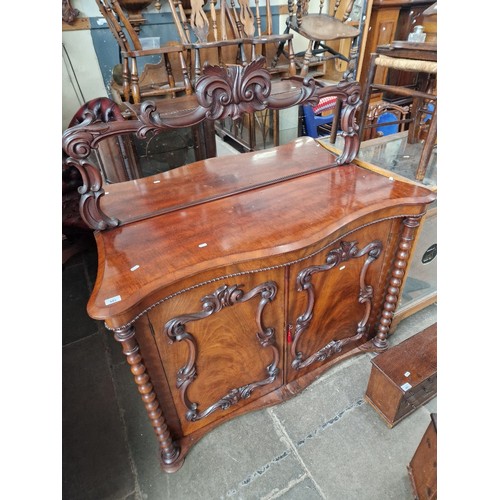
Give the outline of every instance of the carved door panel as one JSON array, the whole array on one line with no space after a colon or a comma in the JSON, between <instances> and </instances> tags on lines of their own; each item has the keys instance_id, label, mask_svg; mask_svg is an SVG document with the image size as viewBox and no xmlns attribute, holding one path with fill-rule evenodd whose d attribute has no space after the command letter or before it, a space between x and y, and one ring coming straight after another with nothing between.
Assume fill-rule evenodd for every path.
<instances>
[{"instance_id":1,"label":"carved door panel","mask_svg":"<svg viewBox=\"0 0 500 500\"><path fill-rule=\"evenodd\" d=\"M243 275L209 283L173 297L160 306L150 311L149 318L163 366L171 385L170 390L185 435L223 417L282 385L283 381L284 270L271 272Z\"/></svg>"},{"instance_id":2,"label":"carved door panel","mask_svg":"<svg viewBox=\"0 0 500 500\"><path fill-rule=\"evenodd\" d=\"M381 304L386 283L384 279L388 264L386 257L392 255L395 237L391 239L391 233L400 226L389 219L355 231L335 241L322 251L308 260L293 265L290 270L290 303L288 321L287 378L286 382L296 379L335 356L348 351L367 341L375 326L377 305Z\"/></svg>"}]
</instances>

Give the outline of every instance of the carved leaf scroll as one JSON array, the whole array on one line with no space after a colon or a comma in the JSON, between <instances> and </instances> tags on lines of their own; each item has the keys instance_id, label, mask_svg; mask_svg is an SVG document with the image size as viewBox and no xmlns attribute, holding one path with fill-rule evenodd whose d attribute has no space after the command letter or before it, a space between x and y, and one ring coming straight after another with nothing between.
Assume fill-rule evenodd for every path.
<instances>
[{"instance_id":1,"label":"carved leaf scroll","mask_svg":"<svg viewBox=\"0 0 500 500\"><path fill-rule=\"evenodd\" d=\"M200 105L208 109L206 117L214 120L229 117L237 120L245 112L250 113L266 109L271 91L271 84L269 72L264 69L265 61L262 57L245 66L237 65L228 65L227 67L206 65L202 77L197 81L196 92Z\"/></svg>"}]
</instances>

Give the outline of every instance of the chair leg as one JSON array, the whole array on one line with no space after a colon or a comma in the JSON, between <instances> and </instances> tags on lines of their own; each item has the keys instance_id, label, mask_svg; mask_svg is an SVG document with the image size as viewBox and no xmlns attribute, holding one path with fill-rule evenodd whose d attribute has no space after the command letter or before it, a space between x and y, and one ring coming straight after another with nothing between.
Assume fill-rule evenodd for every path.
<instances>
[{"instance_id":1,"label":"chair leg","mask_svg":"<svg viewBox=\"0 0 500 500\"><path fill-rule=\"evenodd\" d=\"M363 140L363 134L365 127L366 123L367 115L371 93L371 87L373 83L376 69L375 59L379 56L375 53L372 53L370 57L369 70L366 82L363 91L362 101L359 118L359 134L360 140Z\"/></svg>"},{"instance_id":2,"label":"chair leg","mask_svg":"<svg viewBox=\"0 0 500 500\"><path fill-rule=\"evenodd\" d=\"M276 52L271 65L272 68L275 68L278 62L280 56L283 54L287 57L290 57L285 53L284 49L286 41L282 40L283 41L280 41ZM290 27L288 23L285 29L284 34L288 35L290 31ZM290 42L288 42L288 50L290 47Z\"/></svg>"},{"instance_id":3,"label":"chair leg","mask_svg":"<svg viewBox=\"0 0 500 500\"><path fill-rule=\"evenodd\" d=\"M244 48L244 44L240 44L239 47L240 59L242 67L247 65L247 61L245 52Z\"/></svg>"},{"instance_id":4,"label":"chair leg","mask_svg":"<svg viewBox=\"0 0 500 500\"><path fill-rule=\"evenodd\" d=\"M179 52L179 60L185 88L185 91L187 95L191 95L193 92L192 85L190 79L189 72L182 52Z\"/></svg>"},{"instance_id":5,"label":"chair leg","mask_svg":"<svg viewBox=\"0 0 500 500\"><path fill-rule=\"evenodd\" d=\"M309 69L310 60L311 60L313 54L312 50L313 42L314 41L310 40L307 48L304 55L303 64L301 71L300 76L304 77L307 76Z\"/></svg>"},{"instance_id":6,"label":"chair leg","mask_svg":"<svg viewBox=\"0 0 500 500\"><path fill-rule=\"evenodd\" d=\"M169 86L172 88L176 87L175 86L175 79L174 79L171 65L168 54L166 52L164 55L164 62L167 74L168 82Z\"/></svg>"},{"instance_id":7,"label":"chair leg","mask_svg":"<svg viewBox=\"0 0 500 500\"><path fill-rule=\"evenodd\" d=\"M295 76L296 74L296 69L295 56L293 48L292 40L288 40L288 49L289 69L289 76Z\"/></svg>"},{"instance_id":8,"label":"chair leg","mask_svg":"<svg viewBox=\"0 0 500 500\"><path fill-rule=\"evenodd\" d=\"M435 144L437 135L437 102L434 110L431 120L427 137L425 141L418 167L415 176L416 180L421 181L424 179L426 171L432 152L432 150Z\"/></svg>"},{"instance_id":9,"label":"chair leg","mask_svg":"<svg viewBox=\"0 0 500 500\"><path fill-rule=\"evenodd\" d=\"M423 104L423 99L418 97L414 97L412 101L412 112L413 118L410 124L408 131L408 136L407 140L408 144L414 144L418 142L418 138L420 126L420 110Z\"/></svg>"},{"instance_id":10,"label":"chair leg","mask_svg":"<svg viewBox=\"0 0 500 500\"><path fill-rule=\"evenodd\" d=\"M197 82L201 76L201 67L200 54L200 50L199 48L195 48L195 60L194 64L195 72L195 80L193 81Z\"/></svg>"},{"instance_id":11,"label":"chair leg","mask_svg":"<svg viewBox=\"0 0 500 500\"><path fill-rule=\"evenodd\" d=\"M122 66L122 75L123 81L122 85L123 93L123 97L125 102L129 102L130 98L130 74L129 69L128 58L124 57L123 59Z\"/></svg>"},{"instance_id":12,"label":"chair leg","mask_svg":"<svg viewBox=\"0 0 500 500\"><path fill-rule=\"evenodd\" d=\"M140 100L139 80L137 62L135 57L131 59L131 79L130 77L131 85L132 102L135 104L139 103L141 99Z\"/></svg>"}]
</instances>

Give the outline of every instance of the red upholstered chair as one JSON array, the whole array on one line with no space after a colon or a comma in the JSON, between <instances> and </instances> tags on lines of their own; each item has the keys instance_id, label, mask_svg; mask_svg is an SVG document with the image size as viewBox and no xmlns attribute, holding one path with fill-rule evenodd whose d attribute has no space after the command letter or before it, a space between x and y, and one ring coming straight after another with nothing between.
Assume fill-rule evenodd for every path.
<instances>
[{"instance_id":1,"label":"red upholstered chair","mask_svg":"<svg viewBox=\"0 0 500 500\"><path fill-rule=\"evenodd\" d=\"M322 98L316 106L304 105L303 108L305 131L308 136L315 138L325 135L330 135L332 122L335 117L335 113L337 106L337 98L335 96Z\"/></svg>"}]
</instances>

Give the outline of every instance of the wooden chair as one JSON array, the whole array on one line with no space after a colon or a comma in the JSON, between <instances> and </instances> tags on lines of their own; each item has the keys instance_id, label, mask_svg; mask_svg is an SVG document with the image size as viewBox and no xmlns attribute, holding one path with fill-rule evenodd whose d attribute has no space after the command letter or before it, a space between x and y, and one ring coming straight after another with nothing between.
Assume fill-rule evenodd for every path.
<instances>
[{"instance_id":1,"label":"wooden chair","mask_svg":"<svg viewBox=\"0 0 500 500\"><path fill-rule=\"evenodd\" d=\"M261 14L259 0L255 0L254 14L249 5L249 0L239 0L239 9L235 9L234 4L234 0L231 0L232 9L235 13L237 21L237 26L242 26L243 34L246 38L247 43L251 46L251 60L255 60L260 55L266 57L267 64L267 68L271 74L291 76L295 76L296 72L295 58L292 40L294 35L289 33L277 34L273 34L271 9L270 0L264 0L265 24L265 28L262 27L263 21ZM281 44L287 44L287 56L285 63L280 63L280 54L278 50Z\"/></svg>"},{"instance_id":2,"label":"wooden chair","mask_svg":"<svg viewBox=\"0 0 500 500\"><path fill-rule=\"evenodd\" d=\"M102 15L105 19L121 50L122 61L121 70L121 76L115 84L119 89L119 94L124 102L138 103L146 98L169 97L174 97L179 94L192 94L192 86L189 78L183 51L183 47L180 43L149 49L144 49L138 35L117 0L95 0ZM159 64L164 67L164 74L153 79L143 76L148 68L147 64L143 74L139 75L137 59L145 56L161 56L163 62ZM177 78L174 74L173 67L179 67L182 75Z\"/></svg>"},{"instance_id":3,"label":"wooden chair","mask_svg":"<svg viewBox=\"0 0 500 500\"><path fill-rule=\"evenodd\" d=\"M314 138L327 135L331 135L332 130L332 126L338 127L338 114L339 116L338 102L336 97L325 97L327 98L322 98L316 106L308 105L303 105L304 131L307 136ZM335 124L333 123L335 119Z\"/></svg>"},{"instance_id":4,"label":"wooden chair","mask_svg":"<svg viewBox=\"0 0 500 500\"><path fill-rule=\"evenodd\" d=\"M410 106L403 106L383 101L381 101L369 107L367 112L364 129L366 129L362 140L367 140L403 131L406 123L410 121L408 118L410 111Z\"/></svg>"},{"instance_id":5,"label":"wooden chair","mask_svg":"<svg viewBox=\"0 0 500 500\"><path fill-rule=\"evenodd\" d=\"M376 51L370 55L369 71L363 93L361 106L359 112L360 137L364 137L364 130L377 126L367 119L371 96L376 91L388 92L397 96L411 99L411 117L402 119L401 122L409 122L407 143L412 144L420 141L420 130L423 118L428 120L428 130L415 176L415 180L423 181L437 138L437 94L433 94L437 79L437 44L419 43L413 43L405 41L394 41L390 46L379 46ZM378 68L389 68L416 74L416 82L414 88L375 83L375 77ZM429 107L429 102L433 103L433 111Z\"/></svg>"},{"instance_id":6,"label":"wooden chair","mask_svg":"<svg viewBox=\"0 0 500 500\"><path fill-rule=\"evenodd\" d=\"M359 36L360 30L347 23L354 4L354 0L335 0L331 15L323 13L324 0L320 0L319 13L309 13L309 0L288 0L288 17L285 32L294 31L308 40L307 50L295 54L297 63L301 65L300 76L306 76L309 72L312 59L319 56L320 60L331 59L340 59L351 64L357 56L356 52L351 50L348 58L327 44L339 40L348 39L352 40ZM284 51L283 44L279 50Z\"/></svg>"},{"instance_id":7,"label":"wooden chair","mask_svg":"<svg viewBox=\"0 0 500 500\"><path fill-rule=\"evenodd\" d=\"M264 16L262 16L259 0L256 0L253 11L249 4L249 0L239 0L237 8L234 0L208 0L205 5L203 0L190 0L191 8L187 15L181 0L168 0L181 41L190 54L194 52L194 68L193 83L202 75L202 65L206 62L213 65L241 64L245 66L249 59L254 60L260 55L266 56L267 70L272 74L296 75L291 34L273 34L270 0L264 0ZM286 61L286 66L280 65L280 58L277 52L280 44L286 45L291 56ZM188 65L191 66L192 57Z\"/></svg>"}]
</instances>

